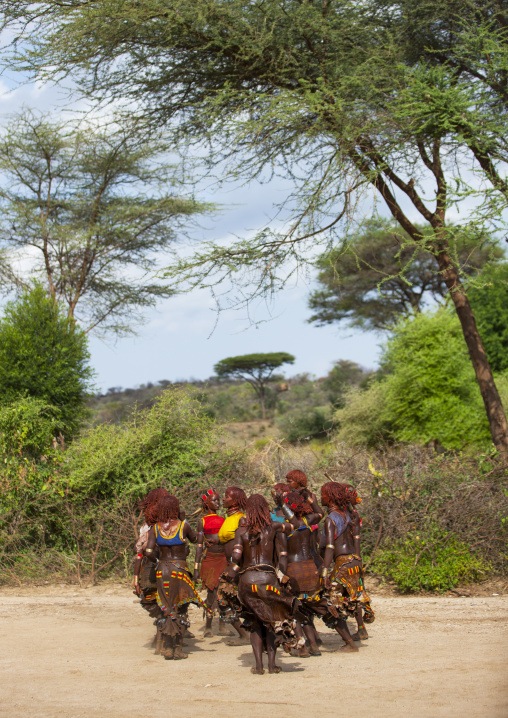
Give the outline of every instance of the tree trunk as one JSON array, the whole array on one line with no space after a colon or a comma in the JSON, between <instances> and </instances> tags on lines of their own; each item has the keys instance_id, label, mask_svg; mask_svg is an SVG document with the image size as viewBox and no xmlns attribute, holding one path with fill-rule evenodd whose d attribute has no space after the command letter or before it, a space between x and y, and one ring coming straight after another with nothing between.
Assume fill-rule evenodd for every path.
<instances>
[{"instance_id":1,"label":"tree trunk","mask_svg":"<svg viewBox=\"0 0 508 718\"><path fill-rule=\"evenodd\" d=\"M262 417L260 417L264 420L266 419L265 406L264 385L260 384L259 394L260 404Z\"/></svg>"},{"instance_id":2,"label":"tree trunk","mask_svg":"<svg viewBox=\"0 0 508 718\"><path fill-rule=\"evenodd\" d=\"M462 288L458 273L445 250L435 254L444 279L448 288L461 324L464 337L474 369L485 407L490 427L493 442L497 450L504 455L508 455L508 425L505 414L481 338L478 331L473 311L467 297Z\"/></svg>"}]
</instances>

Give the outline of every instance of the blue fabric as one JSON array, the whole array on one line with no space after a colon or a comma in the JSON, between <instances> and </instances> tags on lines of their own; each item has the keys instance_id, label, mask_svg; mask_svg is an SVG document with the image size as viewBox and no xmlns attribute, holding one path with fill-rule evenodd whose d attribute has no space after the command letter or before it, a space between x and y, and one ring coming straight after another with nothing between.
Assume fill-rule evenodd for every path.
<instances>
[{"instance_id":1,"label":"blue fabric","mask_svg":"<svg viewBox=\"0 0 508 718\"><path fill-rule=\"evenodd\" d=\"M346 512L346 519L340 514L336 512L330 512L329 515L335 525L336 529L336 534L335 538L339 537L346 529L349 523L351 523L350 517L348 512Z\"/></svg>"},{"instance_id":2,"label":"blue fabric","mask_svg":"<svg viewBox=\"0 0 508 718\"><path fill-rule=\"evenodd\" d=\"M185 539L182 538L183 524L185 522L180 522L179 526L172 537L168 538L161 536L158 530L158 526L155 524L156 544L162 546L167 546L180 545L185 543Z\"/></svg>"},{"instance_id":3,"label":"blue fabric","mask_svg":"<svg viewBox=\"0 0 508 718\"><path fill-rule=\"evenodd\" d=\"M271 513L271 517L272 521L281 522L279 523L284 523L285 520L284 516L278 516L275 511L272 511Z\"/></svg>"}]
</instances>

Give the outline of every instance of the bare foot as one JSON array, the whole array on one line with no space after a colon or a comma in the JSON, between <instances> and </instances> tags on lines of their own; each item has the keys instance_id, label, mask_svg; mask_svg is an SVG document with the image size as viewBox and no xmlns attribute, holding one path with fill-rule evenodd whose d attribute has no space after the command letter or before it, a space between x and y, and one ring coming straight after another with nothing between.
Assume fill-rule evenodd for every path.
<instances>
[{"instance_id":1,"label":"bare foot","mask_svg":"<svg viewBox=\"0 0 508 718\"><path fill-rule=\"evenodd\" d=\"M218 635L221 636L229 636L233 635L230 630L229 624L225 623L224 621L219 618L219 628Z\"/></svg>"},{"instance_id":2,"label":"bare foot","mask_svg":"<svg viewBox=\"0 0 508 718\"><path fill-rule=\"evenodd\" d=\"M172 660L174 657L174 650L173 648L169 648L161 652L161 655L163 655L166 661L167 660Z\"/></svg>"},{"instance_id":3,"label":"bare foot","mask_svg":"<svg viewBox=\"0 0 508 718\"><path fill-rule=\"evenodd\" d=\"M272 668L274 669L269 669L269 673L272 674L277 674L281 672L282 672L282 668L279 666L276 665Z\"/></svg>"},{"instance_id":4,"label":"bare foot","mask_svg":"<svg viewBox=\"0 0 508 718\"><path fill-rule=\"evenodd\" d=\"M359 652L359 649L355 644L353 640L346 642L346 645L339 649L341 652L352 653Z\"/></svg>"},{"instance_id":5,"label":"bare foot","mask_svg":"<svg viewBox=\"0 0 508 718\"><path fill-rule=\"evenodd\" d=\"M162 637L160 640L159 637L156 641L154 654L157 655L161 655L161 654L163 650L163 644Z\"/></svg>"},{"instance_id":6,"label":"bare foot","mask_svg":"<svg viewBox=\"0 0 508 718\"><path fill-rule=\"evenodd\" d=\"M250 645L250 641L249 637L239 637L237 638L226 642L226 645L231 646L239 646Z\"/></svg>"},{"instance_id":7,"label":"bare foot","mask_svg":"<svg viewBox=\"0 0 508 718\"><path fill-rule=\"evenodd\" d=\"M363 625L356 633L352 635L352 639L355 641L365 640L369 638L369 636L367 630Z\"/></svg>"},{"instance_id":8,"label":"bare foot","mask_svg":"<svg viewBox=\"0 0 508 718\"><path fill-rule=\"evenodd\" d=\"M191 638L191 639L195 638L195 635L187 629L185 634L185 638Z\"/></svg>"},{"instance_id":9,"label":"bare foot","mask_svg":"<svg viewBox=\"0 0 508 718\"><path fill-rule=\"evenodd\" d=\"M177 646L174 650L174 652L173 656L174 660L186 659L188 658L188 654L184 653L181 647Z\"/></svg>"},{"instance_id":10,"label":"bare foot","mask_svg":"<svg viewBox=\"0 0 508 718\"><path fill-rule=\"evenodd\" d=\"M303 658L311 657L309 656L311 655L307 649L307 647L302 647L304 648L299 648L297 653L298 657Z\"/></svg>"},{"instance_id":11,"label":"bare foot","mask_svg":"<svg viewBox=\"0 0 508 718\"><path fill-rule=\"evenodd\" d=\"M320 650L319 649L318 645L312 645L311 643L309 651L310 656L318 656L322 655Z\"/></svg>"},{"instance_id":12,"label":"bare foot","mask_svg":"<svg viewBox=\"0 0 508 718\"><path fill-rule=\"evenodd\" d=\"M252 668L251 669L251 673L261 675L265 673L264 669L258 669L254 667Z\"/></svg>"},{"instance_id":13,"label":"bare foot","mask_svg":"<svg viewBox=\"0 0 508 718\"><path fill-rule=\"evenodd\" d=\"M208 628L204 631L203 637L213 637L214 634L213 633L212 629Z\"/></svg>"},{"instance_id":14,"label":"bare foot","mask_svg":"<svg viewBox=\"0 0 508 718\"><path fill-rule=\"evenodd\" d=\"M319 633L318 635L316 631L316 644L319 646L321 646L323 643L322 639L320 638Z\"/></svg>"}]
</instances>

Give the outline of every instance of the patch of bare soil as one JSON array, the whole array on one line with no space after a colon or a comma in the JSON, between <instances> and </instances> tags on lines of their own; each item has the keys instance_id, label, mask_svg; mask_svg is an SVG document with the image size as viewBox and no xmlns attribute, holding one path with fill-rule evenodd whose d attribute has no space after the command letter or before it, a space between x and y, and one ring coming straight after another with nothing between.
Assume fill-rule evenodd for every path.
<instances>
[{"instance_id":1,"label":"patch of bare soil","mask_svg":"<svg viewBox=\"0 0 508 718\"><path fill-rule=\"evenodd\" d=\"M508 596L393 597L371 592L377 620L369 629L371 637L362 644L359 654L341 654L339 637L319 624L324 643L322 657L302 659L280 654L281 675L251 675L252 656L249 647L228 647L224 637L202 638L202 612L191 608L192 630L197 637L187 641L188 661L166 661L152 652L153 625L126 587L105 584L89 589L55 586L0 591L0 715L45 718L105 716L109 718L138 718L144 714L154 718L183 718L287 716L359 715L371 718L386 716L431 717L505 718L508 714L507 648Z\"/></svg>"}]
</instances>

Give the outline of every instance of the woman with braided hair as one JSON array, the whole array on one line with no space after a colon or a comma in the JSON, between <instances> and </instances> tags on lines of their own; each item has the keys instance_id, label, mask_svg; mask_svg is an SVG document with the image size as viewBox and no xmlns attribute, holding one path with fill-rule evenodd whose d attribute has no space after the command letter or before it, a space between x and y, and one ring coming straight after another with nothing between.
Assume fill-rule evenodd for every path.
<instances>
[{"instance_id":1,"label":"woman with braided hair","mask_svg":"<svg viewBox=\"0 0 508 718\"><path fill-rule=\"evenodd\" d=\"M213 637L212 626L213 616L212 612L217 600L217 590L220 578L227 565L227 559L224 547L221 543L214 543L205 548L204 557L202 561L204 541L217 536L224 522L224 518L218 515L220 500L219 494L214 489L210 488L201 495L203 516L198 522L198 534L193 579L196 584L199 578L200 561L201 565L200 577L203 585L207 590L206 604L211 613L206 618L204 637ZM220 620L219 635L230 635L224 628L224 623Z\"/></svg>"},{"instance_id":2,"label":"woman with braided hair","mask_svg":"<svg viewBox=\"0 0 508 718\"><path fill-rule=\"evenodd\" d=\"M286 479L290 490L295 491L301 494L303 499L309 504L314 512L324 514L317 501L317 497L307 488L307 478L305 473L299 469L295 469L286 474Z\"/></svg>"},{"instance_id":3,"label":"woman with braided hair","mask_svg":"<svg viewBox=\"0 0 508 718\"><path fill-rule=\"evenodd\" d=\"M271 520L269 505L265 498L257 493L247 499L246 516L246 527L236 531L232 563L229 569L229 574L232 578L239 575L238 594L250 630L251 644L255 659L255 666L250 671L255 674L263 674L262 651L265 646L268 656L268 673L279 673L282 669L275 664L276 648L279 643L297 644L294 634L294 618L299 616L297 600L283 592L277 576L275 565L275 552L277 539L286 529L291 531L292 525ZM279 567L281 571L281 580L287 583L287 576L283 575L286 557L280 552Z\"/></svg>"},{"instance_id":4,"label":"woman with braided hair","mask_svg":"<svg viewBox=\"0 0 508 718\"><path fill-rule=\"evenodd\" d=\"M183 636L188 626L187 613L189 603L194 603L208 610L196 591L186 564L186 544L187 540L193 543L197 541L197 535L186 521L179 519L180 510L178 499L169 494L158 501L158 521L150 530L148 542L145 553L150 560L155 561L154 551L158 546L159 560L156 573L157 583L157 602L163 615L158 621L158 625L166 642L166 646L162 653L166 659L184 659L188 657L182 650Z\"/></svg>"},{"instance_id":5,"label":"woman with braided hair","mask_svg":"<svg viewBox=\"0 0 508 718\"><path fill-rule=\"evenodd\" d=\"M306 646L302 646L298 652L299 657L319 656L319 638L313 624L313 615L321 616L326 613L326 603L321 596L321 587L318 568L313 558L313 532L317 532L319 522L323 517L323 513L314 513L311 507L297 491L291 491L284 497L284 510L287 519L291 520L293 528L286 539L287 547L287 574L290 580L289 586L292 593L300 600L302 613L306 615L306 621L301 624L297 623L297 636L302 636L302 630L309 642L310 653Z\"/></svg>"},{"instance_id":6,"label":"woman with braided hair","mask_svg":"<svg viewBox=\"0 0 508 718\"><path fill-rule=\"evenodd\" d=\"M370 600L364 586L363 567L360 552L360 537L357 531L357 519L353 517L349 509L353 500L356 504L357 494L350 485L331 481L323 485L321 491L322 503L327 507L328 515L325 521L322 543L325 549L321 576L327 595L329 613L325 623L336 629L346 643L344 650L353 652L358 650L348 630L345 619L347 615L360 616L359 630L364 622L369 623L374 622L374 614L370 605ZM363 610L363 622L361 617Z\"/></svg>"},{"instance_id":7,"label":"woman with braided hair","mask_svg":"<svg viewBox=\"0 0 508 718\"><path fill-rule=\"evenodd\" d=\"M156 600L157 590L155 570L154 564L146 558L145 554L150 528L158 521L158 503L160 498L169 495L167 489L157 488L151 490L143 500L139 502L138 507L144 511L145 522L139 532L139 538L135 545L136 557L134 564L134 573L133 580L134 592L140 599L140 604L154 620L160 618L162 614ZM157 629L155 653L160 654L162 647L162 634Z\"/></svg>"},{"instance_id":8,"label":"woman with braided hair","mask_svg":"<svg viewBox=\"0 0 508 718\"><path fill-rule=\"evenodd\" d=\"M207 549L217 545L222 545L229 566L232 555L236 531L245 526L245 513L247 498L245 492L237 486L229 486L224 492L223 505L227 512L227 516L217 534L207 537L206 542ZM217 598L219 609L220 621L231 624L238 634L238 638L228 641L228 645L245 645L249 643L248 634L241 624L239 617L241 609L236 585L229 580L226 567L219 580L217 591Z\"/></svg>"}]
</instances>

